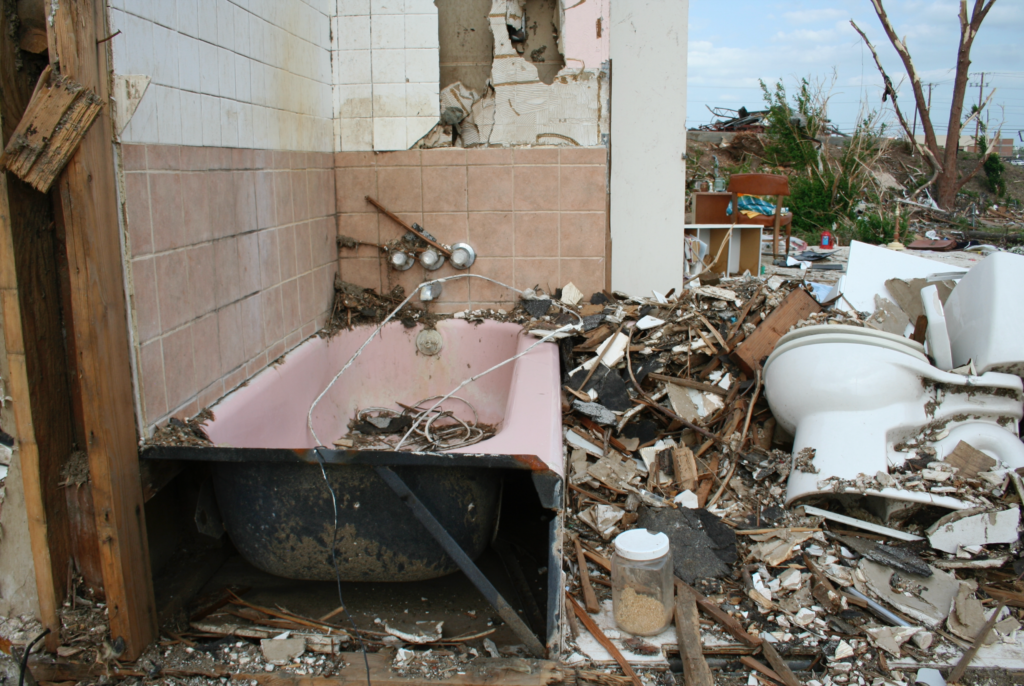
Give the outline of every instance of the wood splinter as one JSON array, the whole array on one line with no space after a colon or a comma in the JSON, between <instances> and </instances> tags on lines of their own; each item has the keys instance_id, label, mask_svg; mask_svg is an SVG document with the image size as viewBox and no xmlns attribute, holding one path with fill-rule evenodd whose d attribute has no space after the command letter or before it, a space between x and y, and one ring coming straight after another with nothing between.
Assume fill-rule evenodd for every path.
<instances>
[{"instance_id":1,"label":"wood splinter","mask_svg":"<svg viewBox=\"0 0 1024 686\"><path fill-rule=\"evenodd\" d=\"M69 77L55 74L51 66L47 66L41 75L26 110L0 158L0 164L40 192L47 193L58 176L76 151L83 137L102 109L102 102L92 90L86 89Z\"/></svg>"}]
</instances>

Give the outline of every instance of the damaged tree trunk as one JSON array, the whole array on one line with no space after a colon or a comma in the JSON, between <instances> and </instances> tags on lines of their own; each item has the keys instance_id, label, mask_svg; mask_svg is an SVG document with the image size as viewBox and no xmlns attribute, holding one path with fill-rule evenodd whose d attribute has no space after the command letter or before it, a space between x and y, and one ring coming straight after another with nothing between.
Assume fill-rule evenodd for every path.
<instances>
[{"instance_id":1,"label":"damaged tree trunk","mask_svg":"<svg viewBox=\"0 0 1024 686\"><path fill-rule=\"evenodd\" d=\"M960 28L952 102L948 120L945 150L940 153L928 104L921 81L906 44L898 35L889 19L881 0L870 0L891 43L899 55L910 78L917 107L920 113L925 136L925 147L922 152L935 172L927 185L934 184L936 192L936 201L941 208L952 208L958 192L981 168L990 151L983 156L976 167L964 177L960 177L957 166L960 133L964 124L961 120L970 64L970 51L981 24L994 4L996 0L976 0L969 18L967 10L967 0L960 0L959 20ZM883 103L887 96L892 98L892 105L905 132L915 146L912 132L897 104L897 92L882 67L874 48L861 29L851 20L853 26L871 49L886 86ZM941 153L942 162L938 162Z\"/></svg>"}]
</instances>

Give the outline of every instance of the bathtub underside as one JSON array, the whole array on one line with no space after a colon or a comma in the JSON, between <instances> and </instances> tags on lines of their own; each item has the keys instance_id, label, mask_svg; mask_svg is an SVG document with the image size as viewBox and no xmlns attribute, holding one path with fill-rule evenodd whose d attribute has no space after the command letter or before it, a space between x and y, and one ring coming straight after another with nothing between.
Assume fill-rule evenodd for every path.
<instances>
[{"instance_id":1,"label":"bathtub underside","mask_svg":"<svg viewBox=\"0 0 1024 686\"><path fill-rule=\"evenodd\" d=\"M336 531L332 498L318 464L218 463L213 472L220 512L234 544L245 558L264 571L286 578L304 580L335 580L336 574L344 581L418 581L440 577L459 570L455 562L411 514L406 506L370 466L326 465L326 474L338 499ZM501 488L501 470L477 468L401 467L394 469L472 560L476 558L489 546L496 528Z\"/></svg>"}]
</instances>

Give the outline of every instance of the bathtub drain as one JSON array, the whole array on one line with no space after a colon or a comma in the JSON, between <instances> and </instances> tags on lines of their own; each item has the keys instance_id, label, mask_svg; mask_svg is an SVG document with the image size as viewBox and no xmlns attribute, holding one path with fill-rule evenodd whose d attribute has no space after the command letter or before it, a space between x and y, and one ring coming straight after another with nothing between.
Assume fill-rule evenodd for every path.
<instances>
[{"instance_id":1,"label":"bathtub drain","mask_svg":"<svg viewBox=\"0 0 1024 686\"><path fill-rule=\"evenodd\" d=\"M438 331L431 329L424 329L417 335L416 342L416 346L419 353L424 355L431 356L438 355L441 351L443 347L443 339Z\"/></svg>"}]
</instances>

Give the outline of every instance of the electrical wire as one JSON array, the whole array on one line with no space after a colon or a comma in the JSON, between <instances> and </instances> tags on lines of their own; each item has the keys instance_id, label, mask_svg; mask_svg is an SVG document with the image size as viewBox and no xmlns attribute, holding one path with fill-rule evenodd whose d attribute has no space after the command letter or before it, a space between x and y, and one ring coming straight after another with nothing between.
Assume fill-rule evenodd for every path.
<instances>
[{"instance_id":1,"label":"electrical wire","mask_svg":"<svg viewBox=\"0 0 1024 686\"><path fill-rule=\"evenodd\" d=\"M490 282L524 296L525 292L486 276L475 274L457 274L428 281L422 283L404 300L378 325L367 339L356 351L313 402L307 414L307 427L317 446L322 446L323 442L318 437L313 427L313 413L316 407L337 381L362 353L369 344L380 332L386 324L396 317L397 313L424 287L464 278L475 278ZM583 320L578 313L552 298L552 303L575 316L580 322L576 325L566 325L554 330L520 353L463 382L426 411L431 412L460 389L483 376L528 353L541 343L546 342L560 335L577 330L582 326ZM399 444L398 450L419 423L415 420L413 425Z\"/></svg>"},{"instance_id":2,"label":"electrical wire","mask_svg":"<svg viewBox=\"0 0 1024 686\"><path fill-rule=\"evenodd\" d=\"M51 632L51 629L47 628L27 645L21 659L19 678L19 686L24 686L25 676L29 656L34 646L41 640Z\"/></svg>"},{"instance_id":3,"label":"electrical wire","mask_svg":"<svg viewBox=\"0 0 1024 686\"><path fill-rule=\"evenodd\" d=\"M320 447L316 447L315 452L326 485L331 496L334 520L331 548L331 558L336 577L337 589L340 604L352 628L352 632L360 644L366 672L367 686L371 686L371 679L366 647L358 629L343 599L340 569L337 561L336 552L338 529L338 508L336 494L327 477L324 459L320 452Z\"/></svg>"}]
</instances>

